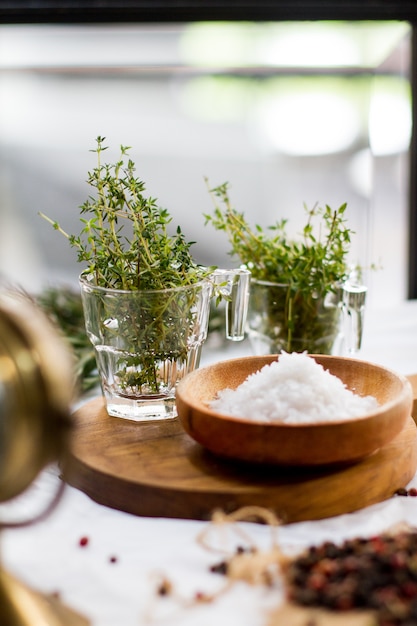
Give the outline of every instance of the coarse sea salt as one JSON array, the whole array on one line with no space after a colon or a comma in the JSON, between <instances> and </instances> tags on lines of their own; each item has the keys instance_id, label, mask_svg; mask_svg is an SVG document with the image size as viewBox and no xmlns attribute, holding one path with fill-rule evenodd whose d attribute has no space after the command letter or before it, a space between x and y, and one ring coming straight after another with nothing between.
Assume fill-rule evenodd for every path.
<instances>
[{"instance_id":1,"label":"coarse sea salt","mask_svg":"<svg viewBox=\"0 0 417 626\"><path fill-rule=\"evenodd\" d=\"M278 422L288 424L299 424L336 421L355 418L375 410L379 406L374 396L360 396L349 390L343 382L305 353L282 353L277 361L265 366L260 370L252 374L240 385L235 389L224 389L219 391L216 398L210 402L210 408L221 413L262 422Z\"/></svg>"}]
</instances>

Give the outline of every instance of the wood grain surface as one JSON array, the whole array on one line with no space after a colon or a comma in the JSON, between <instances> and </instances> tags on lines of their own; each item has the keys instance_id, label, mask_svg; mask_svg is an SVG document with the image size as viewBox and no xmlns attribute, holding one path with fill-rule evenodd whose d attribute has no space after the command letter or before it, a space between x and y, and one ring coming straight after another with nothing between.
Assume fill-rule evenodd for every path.
<instances>
[{"instance_id":1,"label":"wood grain surface","mask_svg":"<svg viewBox=\"0 0 417 626\"><path fill-rule=\"evenodd\" d=\"M391 497L397 489L406 485L415 473L417 465L417 433L414 420L410 417L400 434L386 446L365 459L350 465L307 468L288 468L229 461L213 455L198 444L186 434L177 418L165 421L139 423L108 416L102 398L97 398L86 403L74 414L75 424L70 453L62 468L64 479L99 503L123 511L141 516L200 519L209 519L216 508L229 512L247 505L256 505L274 510L282 519L284 523L325 518L354 511Z\"/></svg>"}]
</instances>

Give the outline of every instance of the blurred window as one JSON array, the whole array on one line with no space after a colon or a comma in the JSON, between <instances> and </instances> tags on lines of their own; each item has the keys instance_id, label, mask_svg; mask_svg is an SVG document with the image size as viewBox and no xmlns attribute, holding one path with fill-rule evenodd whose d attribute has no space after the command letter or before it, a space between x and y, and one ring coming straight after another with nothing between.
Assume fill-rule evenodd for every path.
<instances>
[{"instance_id":1,"label":"blurred window","mask_svg":"<svg viewBox=\"0 0 417 626\"><path fill-rule=\"evenodd\" d=\"M76 279L78 269L73 251L36 216L39 209L57 219L70 232L78 232L78 207L90 192L84 182L95 161L90 151L98 134L107 137L109 160L117 155L119 144L130 145L139 175L147 184L148 191L168 208L194 245L199 262L231 266L227 241L204 225L204 213L211 209L204 178L213 186L228 181L233 202L250 220L266 226L286 216L295 236L305 221L303 205L348 203L348 217L357 234L352 245L352 262L381 264L382 269L369 275L371 297L378 306L407 297L408 164L411 129L410 60L411 26L406 22L198 22L186 24L100 25L0 25L0 160L1 164L0 261L5 272L23 284L32 272L41 281ZM22 246L31 258L30 266L21 259ZM387 299L386 284L393 286Z\"/></svg>"}]
</instances>

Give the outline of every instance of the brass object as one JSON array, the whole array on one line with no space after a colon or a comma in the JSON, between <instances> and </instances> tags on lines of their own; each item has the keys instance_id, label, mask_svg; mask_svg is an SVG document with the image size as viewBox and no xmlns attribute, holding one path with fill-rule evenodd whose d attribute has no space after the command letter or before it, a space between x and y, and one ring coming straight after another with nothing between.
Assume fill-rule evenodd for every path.
<instances>
[{"instance_id":1,"label":"brass object","mask_svg":"<svg viewBox=\"0 0 417 626\"><path fill-rule=\"evenodd\" d=\"M6 291L0 294L0 502L8 501L24 491L48 463L64 459L68 445L71 424L69 407L74 396L74 381L72 357L65 343L51 323L29 297L22 293ZM0 623L9 626L86 626L89 622L60 603L58 599L38 593L30 589L0 568ZM19 525L0 522L0 527Z\"/></svg>"},{"instance_id":2,"label":"brass object","mask_svg":"<svg viewBox=\"0 0 417 626\"><path fill-rule=\"evenodd\" d=\"M89 622L84 618L61 603L58 598L51 595L45 595L35 592L7 573L3 571L0 574L0 600L1 604L0 613L0 623L9 626L88 626Z\"/></svg>"}]
</instances>

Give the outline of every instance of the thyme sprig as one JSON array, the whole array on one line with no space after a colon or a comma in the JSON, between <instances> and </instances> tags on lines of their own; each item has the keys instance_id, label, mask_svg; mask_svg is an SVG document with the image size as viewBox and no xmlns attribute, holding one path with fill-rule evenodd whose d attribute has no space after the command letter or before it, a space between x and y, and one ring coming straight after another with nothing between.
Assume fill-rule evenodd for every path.
<instances>
[{"instance_id":1,"label":"thyme sprig","mask_svg":"<svg viewBox=\"0 0 417 626\"><path fill-rule=\"evenodd\" d=\"M214 206L214 213L205 215L206 223L211 223L216 230L225 232L231 246L230 254L238 258L250 271L255 283L251 289L249 305L249 318L253 310L257 326L253 333L269 346L270 353L301 351L330 354L339 329L340 291L351 271L347 261L353 231L346 224L346 202L334 211L327 205L323 208L317 205L310 209L304 206L308 218L299 239L290 239L287 233L287 219L282 219L266 229L258 225L251 227L242 212L238 212L231 204L228 182L214 188L208 187ZM255 282L264 281L267 285Z\"/></svg>"},{"instance_id":2,"label":"thyme sprig","mask_svg":"<svg viewBox=\"0 0 417 626\"><path fill-rule=\"evenodd\" d=\"M81 231L79 235L68 234L58 222L40 213L55 229L65 236L78 253L78 261L87 265L87 273L94 275L96 285L101 287L128 290L162 289L193 284L209 273L211 268L205 269L194 262L190 249L194 242L187 242L179 225L173 235L168 232L172 219L167 209L158 206L156 199L145 195L145 183L136 176L134 162L127 156L131 147L120 145L120 158L113 164L103 163L103 152L108 149L104 144L106 138L98 136L96 140L97 146L92 152L97 153L97 165L88 175L87 182L96 191L80 207Z\"/></svg>"},{"instance_id":3,"label":"thyme sprig","mask_svg":"<svg viewBox=\"0 0 417 626\"><path fill-rule=\"evenodd\" d=\"M40 213L78 252L78 261L86 266L82 274L82 285L89 284L89 289L83 288L82 293L87 333L97 348L96 355L102 371L114 368L114 387L119 395L124 394L130 397L162 393L169 372L177 367L185 369L197 316L196 305L202 287L196 283L210 275L214 268L199 266L193 259L190 249L194 242L187 242L179 225L173 235L168 231L172 220L167 210L158 206L156 199L146 195L145 183L137 177L134 163L128 155L130 147L120 146L120 158L113 164L103 163L103 153L106 149L104 136L96 137L96 166L88 174L87 182L94 191L80 207L81 231L79 235L68 234L58 222ZM176 290L185 286L191 289Z\"/></svg>"},{"instance_id":4,"label":"thyme sprig","mask_svg":"<svg viewBox=\"0 0 417 626\"><path fill-rule=\"evenodd\" d=\"M85 392L99 385L99 379L94 350L86 335L82 304L80 294L69 287L57 287L49 286L38 295L36 299L38 303L52 321L61 331L65 339L73 350L75 365L75 376L80 390Z\"/></svg>"},{"instance_id":5,"label":"thyme sprig","mask_svg":"<svg viewBox=\"0 0 417 626\"><path fill-rule=\"evenodd\" d=\"M307 215L307 221L302 231L301 240L290 239L286 231L288 220L283 218L265 230L260 226L251 227L243 214L232 207L227 182L219 186L208 190L214 202L214 213L205 215L206 223L210 223L218 230L223 231L227 234L231 247L230 254L238 257L251 271L253 278L288 285L295 291L312 291L321 295L334 290L335 286L347 278L349 271L347 257L353 232L346 224L345 212L347 207L346 202L334 211L327 205L323 208L317 205L310 209L303 205Z\"/></svg>"}]
</instances>

